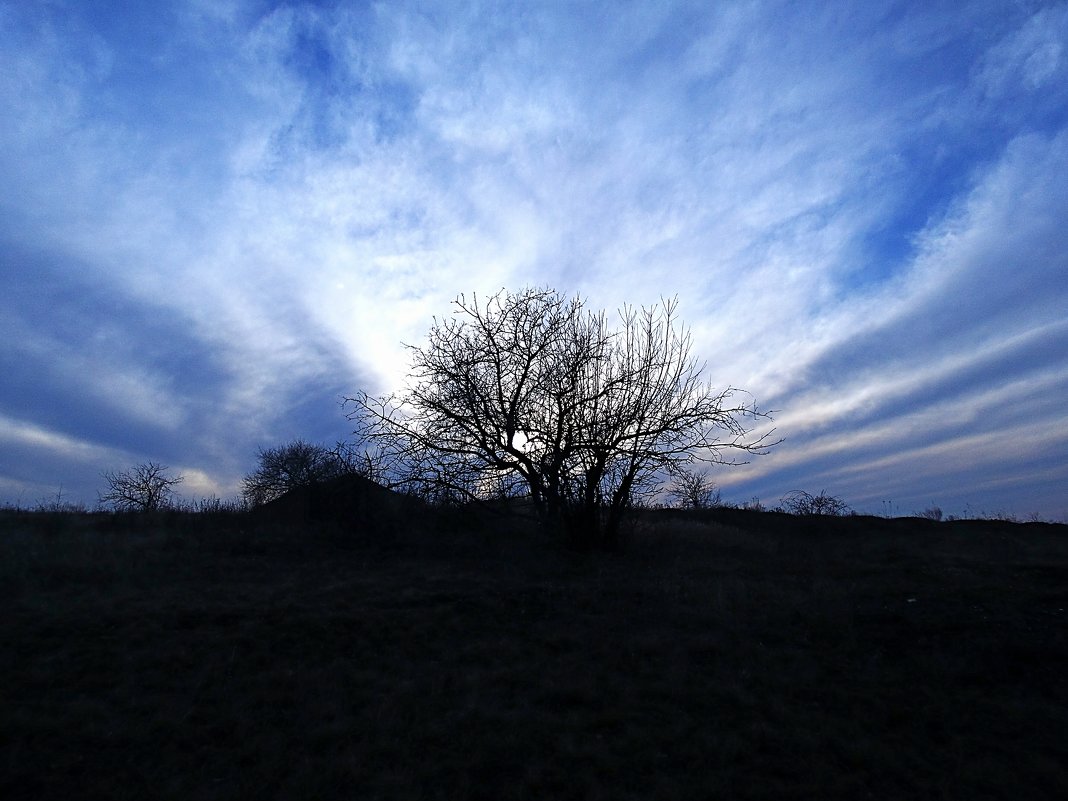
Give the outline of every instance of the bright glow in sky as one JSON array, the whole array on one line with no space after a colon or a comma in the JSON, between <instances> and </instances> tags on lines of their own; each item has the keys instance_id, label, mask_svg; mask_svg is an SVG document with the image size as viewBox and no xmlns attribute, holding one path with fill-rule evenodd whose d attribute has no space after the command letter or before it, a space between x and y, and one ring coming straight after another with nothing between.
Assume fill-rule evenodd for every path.
<instances>
[{"instance_id":1,"label":"bright glow in sky","mask_svg":"<svg viewBox=\"0 0 1068 801\"><path fill-rule=\"evenodd\" d=\"M790 489L828 490L862 511L987 511L1068 519L1068 2L771 2L449 3L210 0L152 3L0 0L0 499L29 505L56 492L94 504L102 471L154 459L187 473L186 495L235 493L258 448L298 437L331 443L349 431L337 402L344 393L395 389L405 374L402 342L417 343L457 293L537 284L582 294L598 309L676 296L712 378L747 389L775 415L783 445L747 466L715 473L726 499L774 504Z\"/></svg>"}]
</instances>

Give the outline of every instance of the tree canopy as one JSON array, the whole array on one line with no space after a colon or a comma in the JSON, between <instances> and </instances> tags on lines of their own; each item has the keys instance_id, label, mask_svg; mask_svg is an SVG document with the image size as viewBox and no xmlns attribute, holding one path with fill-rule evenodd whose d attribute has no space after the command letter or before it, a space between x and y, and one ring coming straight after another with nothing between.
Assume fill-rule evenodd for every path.
<instances>
[{"instance_id":1,"label":"tree canopy","mask_svg":"<svg viewBox=\"0 0 1068 801\"><path fill-rule=\"evenodd\" d=\"M260 448L257 452L258 467L245 476L242 483L242 494L248 506L258 506L269 502L296 488L323 482L353 470L339 451L298 438L280 446L269 448Z\"/></svg>"},{"instance_id":2,"label":"tree canopy","mask_svg":"<svg viewBox=\"0 0 1068 801\"><path fill-rule=\"evenodd\" d=\"M733 454L760 454L772 445L769 432L754 436L749 421L768 416L735 387L716 389L702 378L702 367L691 353L692 334L676 320L677 300L665 300L649 308L622 307L616 328L611 327L606 312L588 310L584 300L549 289L528 288L514 293L502 291L482 301L475 295L456 298L452 316L434 320L425 346L408 346L413 365L406 389L385 397L360 393L346 399L357 436L409 482L461 497L483 497L493 493L528 494L543 521L582 545L608 545L615 541L624 511L645 494L655 491L664 475L696 461L733 463Z\"/></svg>"},{"instance_id":3,"label":"tree canopy","mask_svg":"<svg viewBox=\"0 0 1068 801\"><path fill-rule=\"evenodd\" d=\"M152 512L168 508L172 503L175 487L185 479L182 475L173 476L169 474L170 468L155 462L146 462L122 471L105 471L101 474L107 484L107 490L99 495L99 500L102 505L110 506L117 511L127 512L132 511Z\"/></svg>"}]
</instances>

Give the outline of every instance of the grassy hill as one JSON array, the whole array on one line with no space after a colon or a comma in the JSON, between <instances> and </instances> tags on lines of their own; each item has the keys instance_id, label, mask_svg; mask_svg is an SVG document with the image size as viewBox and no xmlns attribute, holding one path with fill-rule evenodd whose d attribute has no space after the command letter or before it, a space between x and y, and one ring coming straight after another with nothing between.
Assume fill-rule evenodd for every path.
<instances>
[{"instance_id":1,"label":"grassy hill","mask_svg":"<svg viewBox=\"0 0 1068 801\"><path fill-rule=\"evenodd\" d=\"M544 540L529 524L504 518L379 517L351 529L291 515L0 515L0 710L0 797L29 799L118 798L672 799L1062 798L1068 778L1068 526L866 518L816 519L724 510L704 513L649 512L633 523L622 553L580 556Z\"/></svg>"}]
</instances>

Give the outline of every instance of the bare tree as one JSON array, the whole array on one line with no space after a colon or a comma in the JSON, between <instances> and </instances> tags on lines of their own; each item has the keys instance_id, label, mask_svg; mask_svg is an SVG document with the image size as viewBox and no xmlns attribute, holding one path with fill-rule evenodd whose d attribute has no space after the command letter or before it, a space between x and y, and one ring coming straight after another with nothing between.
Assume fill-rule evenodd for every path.
<instances>
[{"instance_id":1,"label":"bare tree","mask_svg":"<svg viewBox=\"0 0 1068 801\"><path fill-rule=\"evenodd\" d=\"M171 476L167 472L169 468L153 462L139 464L127 470L119 471L104 471L102 475L108 486L107 491L99 494L99 502L103 505L108 505L118 511L155 511L168 508L173 501L174 487L184 480L183 475Z\"/></svg>"},{"instance_id":2,"label":"bare tree","mask_svg":"<svg viewBox=\"0 0 1068 801\"><path fill-rule=\"evenodd\" d=\"M404 489L398 478L402 472L397 463L396 455L381 448L365 442L338 441L330 452L337 464L339 473L349 473L359 475L387 488L396 489Z\"/></svg>"},{"instance_id":3,"label":"bare tree","mask_svg":"<svg viewBox=\"0 0 1068 801\"><path fill-rule=\"evenodd\" d=\"M783 498L781 504L784 510L792 514L806 516L811 515L840 516L850 513L850 508L840 497L828 495L825 490L816 495L800 490L788 492Z\"/></svg>"},{"instance_id":4,"label":"bare tree","mask_svg":"<svg viewBox=\"0 0 1068 801\"><path fill-rule=\"evenodd\" d=\"M350 451L339 446L333 450L298 438L278 447L257 450L258 467L244 477L242 484L242 495L249 506L259 506L277 498L295 488L323 482L348 472L356 472L357 456Z\"/></svg>"},{"instance_id":5,"label":"bare tree","mask_svg":"<svg viewBox=\"0 0 1068 801\"><path fill-rule=\"evenodd\" d=\"M721 497L720 492L715 483L704 474L700 472L683 468L676 473L668 494L680 507L690 509L704 509L716 507L721 505Z\"/></svg>"},{"instance_id":6,"label":"bare tree","mask_svg":"<svg viewBox=\"0 0 1068 801\"><path fill-rule=\"evenodd\" d=\"M690 354L691 335L675 321L676 301L669 300L651 308L621 308L618 331L610 329L605 313L588 311L581 297L568 298L553 289L525 289L514 294L502 291L480 303L477 297L458 296L452 317L434 320L426 347L408 346L413 368L405 391L380 398L361 393L346 399L358 439L390 454L396 466L409 470L414 480L460 497L482 497L505 476L519 476L544 522L582 545L612 545L624 512L638 499L657 490L664 474L696 461L730 463L727 452L760 453L772 445L768 434L753 437L745 419L767 417L751 403L736 402L737 389L715 389L701 378L702 369Z\"/></svg>"}]
</instances>

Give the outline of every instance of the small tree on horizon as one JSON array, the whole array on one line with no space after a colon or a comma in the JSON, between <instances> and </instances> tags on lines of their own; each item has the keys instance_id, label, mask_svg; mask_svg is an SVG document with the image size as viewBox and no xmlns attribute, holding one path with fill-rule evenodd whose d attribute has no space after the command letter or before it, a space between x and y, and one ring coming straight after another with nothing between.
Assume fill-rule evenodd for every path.
<instances>
[{"instance_id":1,"label":"small tree on horizon","mask_svg":"<svg viewBox=\"0 0 1068 801\"><path fill-rule=\"evenodd\" d=\"M353 465L351 452L340 447L332 450L320 444L311 443L299 438L277 447L257 449L258 467L243 478L242 485L242 497L250 507L260 506L273 500L296 488L324 482L350 472L358 472Z\"/></svg>"},{"instance_id":2,"label":"small tree on horizon","mask_svg":"<svg viewBox=\"0 0 1068 801\"><path fill-rule=\"evenodd\" d=\"M781 503L783 510L791 514L803 516L819 515L826 516L842 516L850 513L850 507L839 497L830 495L824 490L816 495L800 490L795 490L788 493L782 498Z\"/></svg>"},{"instance_id":3,"label":"small tree on horizon","mask_svg":"<svg viewBox=\"0 0 1068 801\"><path fill-rule=\"evenodd\" d=\"M133 511L150 512L169 508L173 502L174 488L185 479L183 475L171 476L167 472L170 468L155 462L146 462L122 471L103 471L102 476L108 484L108 490L99 494L99 501L101 505L111 506L114 510L125 512Z\"/></svg>"},{"instance_id":4,"label":"small tree on horizon","mask_svg":"<svg viewBox=\"0 0 1068 801\"><path fill-rule=\"evenodd\" d=\"M720 492L715 482L700 472L683 468L678 471L668 492L669 497L680 507L686 509L706 509L720 506L722 502Z\"/></svg>"},{"instance_id":5,"label":"small tree on horizon","mask_svg":"<svg viewBox=\"0 0 1068 801\"><path fill-rule=\"evenodd\" d=\"M563 532L576 546L610 546L615 542L623 514L636 501L657 491L663 476L695 462L732 464L727 452L764 453L772 444L770 432L754 436L745 419L767 418L752 402L738 402L736 388L717 389L702 379L702 368L691 354L692 336L676 319L677 300L666 300L651 308L622 307L618 329L612 330L605 313L587 310L581 297L569 298L555 290L527 288L512 294L504 290L481 302L475 295L456 298L452 317L434 320L425 347L408 346L413 366L407 388L398 394L376 397L363 392L346 399L357 440L390 455L393 464L407 467L447 494L473 498L485 497L503 476L518 476L546 526Z\"/></svg>"}]
</instances>

